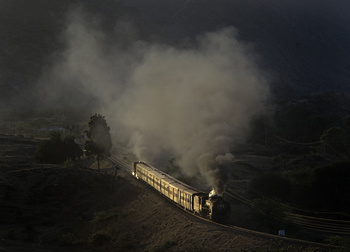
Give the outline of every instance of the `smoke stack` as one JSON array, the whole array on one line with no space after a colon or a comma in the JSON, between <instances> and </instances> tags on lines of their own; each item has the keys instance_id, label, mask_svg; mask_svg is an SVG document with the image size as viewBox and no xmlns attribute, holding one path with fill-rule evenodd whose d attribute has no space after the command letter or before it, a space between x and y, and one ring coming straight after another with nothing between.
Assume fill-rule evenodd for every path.
<instances>
[{"instance_id":1,"label":"smoke stack","mask_svg":"<svg viewBox=\"0 0 350 252\"><path fill-rule=\"evenodd\" d=\"M217 196L217 194L214 188L210 191L210 192L208 196L209 196L209 198L216 196Z\"/></svg>"}]
</instances>

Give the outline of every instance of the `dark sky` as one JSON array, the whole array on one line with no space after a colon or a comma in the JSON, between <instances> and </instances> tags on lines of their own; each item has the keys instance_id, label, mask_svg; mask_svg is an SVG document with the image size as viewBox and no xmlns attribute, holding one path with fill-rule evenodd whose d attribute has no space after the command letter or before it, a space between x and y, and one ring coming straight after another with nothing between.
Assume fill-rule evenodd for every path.
<instances>
[{"instance_id":1,"label":"dark sky","mask_svg":"<svg viewBox=\"0 0 350 252\"><path fill-rule=\"evenodd\" d=\"M260 59L260 65L275 75L274 87L277 94L283 94L287 89L289 93L308 94L332 91L349 94L350 70L350 2L343 0L331 1L327 0L315 1L291 0L287 1L271 0L262 1L250 0L223 0L219 1L209 0L160 0L78 1L11 0L13 1L0 1L0 83L2 104L15 104L19 99L32 104L37 98L32 87L41 77L46 67L52 63L52 57L64 47L61 36L62 32L65 28L65 15L70 6L80 4L101 22L101 28L109 33L109 43L120 42L120 34L114 32L117 21L123 20L132 24L135 33L126 40L126 45L133 40L139 40L183 46L191 45L191 41L201 34L231 26L236 28L240 39L248 42L254 47L255 53Z\"/></svg>"}]
</instances>

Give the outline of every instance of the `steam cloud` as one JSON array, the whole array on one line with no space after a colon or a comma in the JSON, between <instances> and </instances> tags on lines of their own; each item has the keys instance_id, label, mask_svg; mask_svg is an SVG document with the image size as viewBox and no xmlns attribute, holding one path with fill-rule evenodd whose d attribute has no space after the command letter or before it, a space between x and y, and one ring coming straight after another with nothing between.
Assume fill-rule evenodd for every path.
<instances>
[{"instance_id":1,"label":"steam cloud","mask_svg":"<svg viewBox=\"0 0 350 252\"><path fill-rule=\"evenodd\" d=\"M108 35L100 31L98 22L82 13L74 12L68 17L69 24L65 32L66 48L52 67L43 77L43 82L48 88L48 82L53 84L49 86L51 100L66 97L70 100L79 101L76 95L70 98L71 90L80 90L99 103L99 110L106 118L109 125L116 131L115 140L119 142L126 141L131 149L140 159L152 162L160 156L176 157L183 173L189 176L204 175L211 186L215 187L217 192L222 193L225 180L225 171L234 158L231 153L235 137L245 133L253 116L260 112L268 94L268 89L265 74L259 70L248 46L237 40L237 32L233 27L205 34L198 38L195 48L178 48L167 45L147 43L136 39L135 32L125 33L130 27L127 22L119 22L116 27L114 36L120 37L119 41L112 43L108 42ZM123 41L128 41L127 47Z\"/></svg>"}]
</instances>

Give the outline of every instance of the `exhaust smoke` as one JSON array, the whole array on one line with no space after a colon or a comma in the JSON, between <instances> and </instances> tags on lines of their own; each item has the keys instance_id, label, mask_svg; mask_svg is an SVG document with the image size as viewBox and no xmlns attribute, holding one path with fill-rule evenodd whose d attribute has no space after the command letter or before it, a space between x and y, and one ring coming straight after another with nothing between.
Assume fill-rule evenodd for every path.
<instances>
[{"instance_id":1,"label":"exhaust smoke","mask_svg":"<svg viewBox=\"0 0 350 252\"><path fill-rule=\"evenodd\" d=\"M67 104L79 101L76 96L71 96L73 88L75 94L79 89L96 103L95 109L103 114L114 132L114 145L126 144L141 161L142 159L154 164L160 156L169 158L176 157L182 173L188 176L204 176L210 186L214 187L218 195L223 192L228 170L234 157L230 153L235 145L236 136L244 136L253 116L261 112L268 93L267 76L259 69L251 47L238 40L237 30L232 27L205 34L197 38L194 46L184 48L161 44L155 44L139 40L135 36L135 29L132 33L133 40L128 44L108 41L109 34L103 34L99 28L95 18L92 24L80 10L70 13L65 34L66 47L54 63L52 68L47 70L43 78L51 100L60 99L61 104L67 98ZM115 31L120 41L130 37L124 29L118 31L118 23Z\"/></svg>"}]
</instances>

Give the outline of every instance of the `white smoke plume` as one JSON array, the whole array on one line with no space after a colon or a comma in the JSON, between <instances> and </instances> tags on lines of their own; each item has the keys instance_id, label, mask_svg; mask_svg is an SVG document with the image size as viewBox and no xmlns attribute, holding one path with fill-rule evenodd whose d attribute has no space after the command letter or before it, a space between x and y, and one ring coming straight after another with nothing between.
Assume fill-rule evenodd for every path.
<instances>
[{"instance_id":1,"label":"white smoke plume","mask_svg":"<svg viewBox=\"0 0 350 252\"><path fill-rule=\"evenodd\" d=\"M120 37L119 42L107 43L108 34L104 34L99 30L98 23L76 12L69 17L69 25L65 33L66 47L61 56L45 76L46 86L48 80L60 88L49 87L53 96L68 97L66 90L77 89L99 101L101 114L106 115L107 122L115 132L116 142L127 141L130 148L140 159L152 162L160 156L178 157L178 163L183 173L189 176L201 175L206 177L209 185L215 187L218 192L222 194L225 178L225 170L233 159L233 155L229 154L235 144L234 138L245 133L253 116L261 112L268 93L268 87L265 74L261 71L255 62L252 49L237 39L237 31L232 27L205 34L197 39L196 46L189 48L179 48L167 45L153 44L135 40L131 41L127 47L122 43L122 39L130 39L129 34L124 34L117 28L115 32ZM120 23L115 27L124 27ZM135 30L131 33L134 39Z\"/></svg>"}]
</instances>

